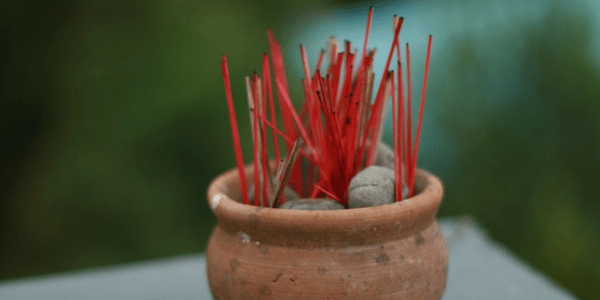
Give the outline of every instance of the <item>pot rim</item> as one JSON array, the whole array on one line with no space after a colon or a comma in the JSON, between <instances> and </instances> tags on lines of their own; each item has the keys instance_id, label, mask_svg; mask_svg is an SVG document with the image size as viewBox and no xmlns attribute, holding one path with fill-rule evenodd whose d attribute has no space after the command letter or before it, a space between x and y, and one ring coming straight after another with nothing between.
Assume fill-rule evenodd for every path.
<instances>
[{"instance_id":1,"label":"pot rim","mask_svg":"<svg viewBox=\"0 0 600 300\"><path fill-rule=\"evenodd\" d=\"M402 201L380 206L338 210L314 211L259 207L240 203L241 199L237 169L232 169L216 177L208 188L208 203L218 221L218 226L230 233L237 234L250 240L288 246L308 247L315 246L349 246L395 239L414 234L428 226L435 221L435 216L443 198L443 186L439 178L429 172L417 169L415 184L416 195ZM248 164L245 169L247 178L251 178L253 166Z\"/></svg>"}]
</instances>

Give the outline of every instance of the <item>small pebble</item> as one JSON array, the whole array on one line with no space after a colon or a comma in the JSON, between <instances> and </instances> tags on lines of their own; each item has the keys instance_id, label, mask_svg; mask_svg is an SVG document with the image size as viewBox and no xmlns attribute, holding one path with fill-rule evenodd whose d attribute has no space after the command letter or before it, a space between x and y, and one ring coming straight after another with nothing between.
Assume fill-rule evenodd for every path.
<instances>
[{"instance_id":1,"label":"small pebble","mask_svg":"<svg viewBox=\"0 0 600 300\"><path fill-rule=\"evenodd\" d=\"M334 210L345 209L343 205L336 201L331 199L323 198L315 198L311 199L305 198L301 198L303 199L298 199L287 201L282 205L278 208L284 209L307 210Z\"/></svg>"},{"instance_id":2,"label":"small pebble","mask_svg":"<svg viewBox=\"0 0 600 300\"><path fill-rule=\"evenodd\" d=\"M380 143L378 151L378 154L374 163L374 165L378 166L382 166L389 169L394 170L394 153L392 149L384 143Z\"/></svg>"},{"instance_id":3,"label":"small pebble","mask_svg":"<svg viewBox=\"0 0 600 300\"><path fill-rule=\"evenodd\" d=\"M293 189L288 186L284 189L284 193L286 201L289 199L297 199L301 197L293 190ZM252 204L254 200L254 185L251 185L249 189L249 197L251 201Z\"/></svg>"},{"instance_id":4,"label":"small pebble","mask_svg":"<svg viewBox=\"0 0 600 300\"><path fill-rule=\"evenodd\" d=\"M352 179L349 185L348 196L348 207L353 208L368 207L394 203L395 201L395 184L394 171L381 166L372 166L357 173ZM403 195L405 199L408 195L408 190L404 185Z\"/></svg>"},{"instance_id":5,"label":"small pebble","mask_svg":"<svg viewBox=\"0 0 600 300\"><path fill-rule=\"evenodd\" d=\"M288 187L286 187L284 191L284 193L286 201L289 200L299 199L300 197L292 188Z\"/></svg>"}]
</instances>

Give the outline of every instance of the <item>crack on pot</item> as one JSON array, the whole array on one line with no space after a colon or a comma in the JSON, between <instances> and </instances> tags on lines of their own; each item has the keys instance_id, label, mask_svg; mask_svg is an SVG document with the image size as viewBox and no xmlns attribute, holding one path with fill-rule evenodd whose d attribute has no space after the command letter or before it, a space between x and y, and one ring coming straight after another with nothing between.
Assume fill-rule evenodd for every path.
<instances>
[{"instance_id":1,"label":"crack on pot","mask_svg":"<svg viewBox=\"0 0 600 300\"><path fill-rule=\"evenodd\" d=\"M283 274L283 272L280 272L277 276L272 282L275 283L278 281Z\"/></svg>"}]
</instances>

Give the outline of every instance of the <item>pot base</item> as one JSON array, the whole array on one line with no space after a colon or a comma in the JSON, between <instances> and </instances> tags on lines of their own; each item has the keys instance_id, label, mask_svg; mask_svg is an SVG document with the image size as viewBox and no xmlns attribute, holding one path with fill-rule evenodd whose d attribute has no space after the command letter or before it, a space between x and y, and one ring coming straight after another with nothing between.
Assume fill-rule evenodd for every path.
<instances>
[{"instance_id":1,"label":"pot base","mask_svg":"<svg viewBox=\"0 0 600 300\"><path fill-rule=\"evenodd\" d=\"M230 233L217 226L210 240L207 251L208 275L211 290L215 299L412 299L437 300L441 298L446 284L447 268L447 250L445 241L438 224L435 220L431 225L413 236L385 243L341 248L316 248L308 249L274 246L254 241L244 232Z\"/></svg>"}]
</instances>

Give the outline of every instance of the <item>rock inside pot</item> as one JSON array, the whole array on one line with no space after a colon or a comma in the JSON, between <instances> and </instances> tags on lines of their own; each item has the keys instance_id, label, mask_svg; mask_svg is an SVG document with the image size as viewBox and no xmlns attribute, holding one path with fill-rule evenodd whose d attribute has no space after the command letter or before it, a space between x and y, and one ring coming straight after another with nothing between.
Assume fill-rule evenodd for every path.
<instances>
[{"instance_id":1,"label":"rock inside pot","mask_svg":"<svg viewBox=\"0 0 600 300\"><path fill-rule=\"evenodd\" d=\"M357 173L352 179L349 185L348 194L348 207L353 208L368 207L394 203L395 201L395 194L394 171L381 166L371 166ZM407 198L409 192L406 186L403 184L403 199Z\"/></svg>"},{"instance_id":2,"label":"rock inside pot","mask_svg":"<svg viewBox=\"0 0 600 300\"><path fill-rule=\"evenodd\" d=\"M300 198L300 197L293 189L288 186L286 186L286 188L284 190L285 199L286 201ZM254 187L252 184L248 190L249 197L252 203L253 202L254 202L255 195L254 194Z\"/></svg>"},{"instance_id":3,"label":"rock inside pot","mask_svg":"<svg viewBox=\"0 0 600 300\"><path fill-rule=\"evenodd\" d=\"M374 165L378 166L382 166L389 169L394 170L394 153L392 149L384 143L380 143L379 145L378 152L377 156L375 160Z\"/></svg>"},{"instance_id":4,"label":"rock inside pot","mask_svg":"<svg viewBox=\"0 0 600 300\"><path fill-rule=\"evenodd\" d=\"M310 210L333 210L346 209L343 205L336 201L331 199L325 198L313 198L315 199L301 198L303 199L298 199L287 201L282 205L278 208L283 209Z\"/></svg>"}]
</instances>

